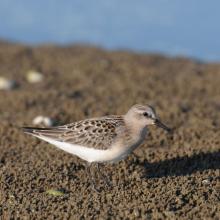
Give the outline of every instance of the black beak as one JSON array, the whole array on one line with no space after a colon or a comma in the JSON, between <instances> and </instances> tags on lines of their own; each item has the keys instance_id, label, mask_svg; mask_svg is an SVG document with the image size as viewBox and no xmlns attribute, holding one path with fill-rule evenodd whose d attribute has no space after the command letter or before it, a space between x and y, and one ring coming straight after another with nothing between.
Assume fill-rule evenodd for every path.
<instances>
[{"instance_id":1,"label":"black beak","mask_svg":"<svg viewBox=\"0 0 220 220\"><path fill-rule=\"evenodd\" d=\"M167 127L161 122L157 119L155 119L155 124L160 127L161 127L166 130L170 132L171 130Z\"/></svg>"}]
</instances>

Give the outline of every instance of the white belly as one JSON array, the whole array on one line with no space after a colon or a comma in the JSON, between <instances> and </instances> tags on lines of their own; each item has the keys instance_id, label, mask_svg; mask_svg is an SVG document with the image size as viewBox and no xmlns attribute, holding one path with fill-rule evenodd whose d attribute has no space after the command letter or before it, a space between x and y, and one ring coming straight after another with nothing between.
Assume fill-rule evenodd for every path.
<instances>
[{"instance_id":1,"label":"white belly","mask_svg":"<svg viewBox=\"0 0 220 220\"><path fill-rule=\"evenodd\" d=\"M74 145L68 143L55 141L47 138L42 137L38 137L50 143L63 150L67 152L75 155L82 159L87 161L90 162L95 162L110 163L117 162L125 158L130 152L131 151L118 147L115 146L111 148L106 150L102 150L85 147L84 146Z\"/></svg>"},{"instance_id":2,"label":"white belly","mask_svg":"<svg viewBox=\"0 0 220 220\"><path fill-rule=\"evenodd\" d=\"M50 143L67 152L75 155L82 159L83 159L89 162L94 162L111 163L119 161L125 158L130 152L127 150L123 150L119 148L111 148L106 150L102 150L85 147L76 145L74 145L62 142L58 142L54 143L50 142Z\"/></svg>"}]
</instances>

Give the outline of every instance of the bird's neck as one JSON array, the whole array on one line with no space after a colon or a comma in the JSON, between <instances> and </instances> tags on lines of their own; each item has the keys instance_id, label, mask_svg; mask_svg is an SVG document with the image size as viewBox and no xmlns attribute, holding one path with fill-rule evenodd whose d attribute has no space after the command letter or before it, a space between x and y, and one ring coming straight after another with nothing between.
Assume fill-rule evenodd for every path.
<instances>
[{"instance_id":1,"label":"bird's neck","mask_svg":"<svg viewBox=\"0 0 220 220\"><path fill-rule=\"evenodd\" d=\"M128 124L127 122L127 127L129 131L129 132L133 137L135 142L136 141L141 143L145 139L147 132L147 126L143 127L143 125L139 122L138 124L137 120L129 120Z\"/></svg>"}]
</instances>

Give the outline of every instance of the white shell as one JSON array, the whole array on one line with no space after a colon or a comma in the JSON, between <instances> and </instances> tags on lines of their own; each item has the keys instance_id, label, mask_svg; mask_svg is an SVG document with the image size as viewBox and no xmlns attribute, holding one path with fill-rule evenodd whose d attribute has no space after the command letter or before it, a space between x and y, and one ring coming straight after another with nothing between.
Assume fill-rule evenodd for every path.
<instances>
[{"instance_id":1,"label":"white shell","mask_svg":"<svg viewBox=\"0 0 220 220\"><path fill-rule=\"evenodd\" d=\"M201 183L206 184L211 182L207 179L201 181L203 182Z\"/></svg>"},{"instance_id":2,"label":"white shell","mask_svg":"<svg viewBox=\"0 0 220 220\"><path fill-rule=\"evenodd\" d=\"M33 119L32 123L35 125L38 125L42 123L44 119L44 116L37 116L37 117Z\"/></svg>"},{"instance_id":3,"label":"white shell","mask_svg":"<svg viewBox=\"0 0 220 220\"><path fill-rule=\"evenodd\" d=\"M53 121L48 117L41 116L37 116L37 117L33 119L32 123L35 125L38 125L43 123L46 127L50 127L53 126Z\"/></svg>"},{"instance_id":4,"label":"white shell","mask_svg":"<svg viewBox=\"0 0 220 220\"><path fill-rule=\"evenodd\" d=\"M27 72L26 77L27 81L31 83L36 83L42 81L44 77L42 74L34 70L31 70Z\"/></svg>"},{"instance_id":5,"label":"white shell","mask_svg":"<svg viewBox=\"0 0 220 220\"><path fill-rule=\"evenodd\" d=\"M0 77L0 89L3 90L14 88L16 84L15 83L15 82L6 78L2 77Z\"/></svg>"},{"instance_id":6,"label":"white shell","mask_svg":"<svg viewBox=\"0 0 220 220\"><path fill-rule=\"evenodd\" d=\"M53 126L53 124L52 120L48 117L44 117L43 122L45 126L49 127Z\"/></svg>"}]
</instances>

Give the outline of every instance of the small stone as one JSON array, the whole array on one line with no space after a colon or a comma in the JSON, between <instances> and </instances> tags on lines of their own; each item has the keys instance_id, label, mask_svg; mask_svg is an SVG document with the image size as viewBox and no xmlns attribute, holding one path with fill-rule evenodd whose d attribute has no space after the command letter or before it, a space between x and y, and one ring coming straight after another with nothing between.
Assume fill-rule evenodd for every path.
<instances>
[{"instance_id":1,"label":"small stone","mask_svg":"<svg viewBox=\"0 0 220 220\"><path fill-rule=\"evenodd\" d=\"M42 81L44 77L42 74L34 70L31 70L27 72L26 77L27 81L31 83L36 83Z\"/></svg>"},{"instance_id":2,"label":"small stone","mask_svg":"<svg viewBox=\"0 0 220 220\"><path fill-rule=\"evenodd\" d=\"M54 126L53 125L53 121L48 117L44 117L43 120L44 125L48 127Z\"/></svg>"},{"instance_id":3,"label":"small stone","mask_svg":"<svg viewBox=\"0 0 220 220\"><path fill-rule=\"evenodd\" d=\"M39 124L43 123L44 117L45 116L37 116L37 117L33 119L32 123L35 125L39 125Z\"/></svg>"},{"instance_id":4,"label":"small stone","mask_svg":"<svg viewBox=\"0 0 220 220\"><path fill-rule=\"evenodd\" d=\"M13 81L3 77L0 77L0 89L3 90L11 89L15 87L16 85L17 84Z\"/></svg>"},{"instance_id":5,"label":"small stone","mask_svg":"<svg viewBox=\"0 0 220 220\"><path fill-rule=\"evenodd\" d=\"M9 194L9 198L15 198L15 197L11 191Z\"/></svg>"},{"instance_id":6,"label":"small stone","mask_svg":"<svg viewBox=\"0 0 220 220\"><path fill-rule=\"evenodd\" d=\"M54 189L50 190L49 190L44 193L49 194L50 194L58 196L66 195L66 194L58 190Z\"/></svg>"},{"instance_id":7,"label":"small stone","mask_svg":"<svg viewBox=\"0 0 220 220\"><path fill-rule=\"evenodd\" d=\"M37 116L37 117L33 119L32 123L35 125L38 125L43 124L47 127L49 127L53 126L53 121L48 117L41 116Z\"/></svg>"},{"instance_id":8,"label":"small stone","mask_svg":"<svg viewBox=\"0 0 220 220\"><path fill-rule=\"evenodd\" d=\"M208 179L203 180L202 183L205 184L211 182L213 178L209 176Z\"/></svg>"}]
</instances>

